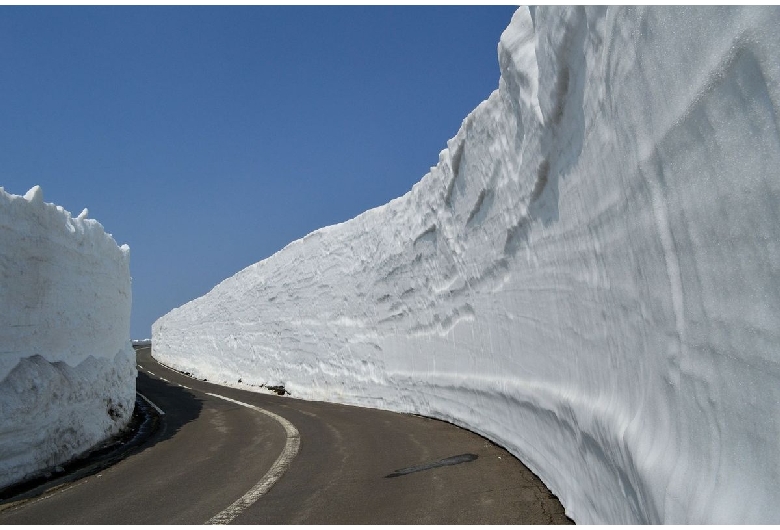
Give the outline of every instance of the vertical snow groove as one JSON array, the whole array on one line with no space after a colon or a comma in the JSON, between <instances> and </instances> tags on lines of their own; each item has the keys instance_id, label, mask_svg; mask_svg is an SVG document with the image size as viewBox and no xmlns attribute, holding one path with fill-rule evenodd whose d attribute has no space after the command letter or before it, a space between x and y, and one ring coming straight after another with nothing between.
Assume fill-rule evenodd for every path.
<instances>
[{"instance_id":1,"label":"vertical snow groove","mask_svg":"<svg viewBox=\"0 0 780 530\"><path fill-rule=\"evenodd\" d=\"M680 264L669 217L667 201L663 193L663 171L659 164L656 164L658 173L656 178L649 176L647 183L651 192L653 212L658 235L662 246L664 259L669 283L669 289L678 341L680 355L685 356L686 341L685 324L684 295ZM653 160L657 163L657 157Z\"/></svg>"}]
</instances>

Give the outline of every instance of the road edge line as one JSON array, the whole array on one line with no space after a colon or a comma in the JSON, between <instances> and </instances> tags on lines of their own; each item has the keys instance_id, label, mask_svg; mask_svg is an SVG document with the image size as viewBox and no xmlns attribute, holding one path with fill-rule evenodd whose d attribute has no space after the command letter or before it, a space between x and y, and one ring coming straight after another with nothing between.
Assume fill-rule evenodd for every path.
<instances>
[{"instance_id":1,"label":"road edge line","mask_svg":"<svg viewBox=\"0 0 780 530\"><path fill-rule=\"evenodd\" d=\"M208 520L205 524L228 524L272 488L275 483L280 479L290 466L300 447L300 434L293 424L286 419L274 413L256 406L216 394L206 392L207 395L228 401L251 409L266 415L280 423L285 430L286 436L285 446L277 459L261 480L241 497L226 508Z\"/></svg>"},{"instance_id":2,"label":"road edge line","mask_svg":"<svg viewBox=\"0 0 780 530\"><path fill-rule=\"evenodd\" d=\"M155 411L161 415L165 415L165 412L145 396L139 392L136 391L136 394L142 398L145 402L155 409Z\"/></svg>"}]
</instances>

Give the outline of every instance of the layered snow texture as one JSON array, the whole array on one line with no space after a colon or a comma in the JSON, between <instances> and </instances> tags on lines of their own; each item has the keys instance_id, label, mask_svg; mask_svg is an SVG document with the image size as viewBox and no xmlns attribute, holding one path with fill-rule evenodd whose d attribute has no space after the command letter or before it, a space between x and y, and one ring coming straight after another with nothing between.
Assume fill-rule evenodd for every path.
<instances>
[{"instance_id":1,"label":"layered snow texture","mask_svg":"<svg viewBox=\"0 0 780 530\"><path fill-rule=\"evenodd\" d=\"M120 431L129 421L134 407L136 370L134 353L129 338L131 291L128 246L119 247L98 222L87 218L87 211L74 218L60 206L43 202L42 191L37 185L23 197L9 194L0 187L0 487L22 480L44 469L63 463Z\"/></svg>"},{"instance_id":2,"label":"layered snow texture","mask_svg":"<svg viewBox=\"0 0 780 530\"><path fill-rule=\"evenodd\" d=\"M559 496L569 515L579 523L780 523L780 310L780 10L773 8L552 8L518 9L497 48L501 71L498 90L469 115L434 167L408 194L345 223L321 229L219 284L208 294L168 313L153 325L153 355L161 361L210 380L282 384L296 397L342 402L435 416L475 430L511 450Z\"/></svg>"}]
</instances>

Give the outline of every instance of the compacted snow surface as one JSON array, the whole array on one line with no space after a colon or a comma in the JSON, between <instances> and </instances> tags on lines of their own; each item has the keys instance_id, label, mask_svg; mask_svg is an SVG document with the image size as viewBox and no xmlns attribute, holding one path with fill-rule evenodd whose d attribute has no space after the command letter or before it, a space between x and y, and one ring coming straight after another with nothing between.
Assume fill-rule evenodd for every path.
<instances>
[{"instance_id":1,"label":"compacted snow surface","mask_svg":"<svg viewBox=\"0 0 780 530\"><path fill-rule=\"evenodd\" d=\"M780 523L780 300L780 11L776 8L554 8L518 9L497 46L501 73L498 90L470 114L429 173L408 194L345 223L319 230L219 284L208 294L168 313L153 325L153 355L163 362L212 381L282 384L296 397L327 400L435 416L466 426L508 448L543 479L579 523Z\"/></svg>"},{"instance_id":2,"label":"compacted snow surface","mask_svg":"<svg viewBox=\"0 0 780 530\"><path fill-rule=\"evenodd\" d=\"M86 209L75 219L61 207L43 202L41 188L36 186L23 197L9 194L0 187L0 487L19 481L46 468L63 463L121 430L129 421L134 407L136 370L134 353L129 340L131 289L129 270L129 249L125 244L120 248L98 222L87 218Z\"/></svg>"}]
</instances>

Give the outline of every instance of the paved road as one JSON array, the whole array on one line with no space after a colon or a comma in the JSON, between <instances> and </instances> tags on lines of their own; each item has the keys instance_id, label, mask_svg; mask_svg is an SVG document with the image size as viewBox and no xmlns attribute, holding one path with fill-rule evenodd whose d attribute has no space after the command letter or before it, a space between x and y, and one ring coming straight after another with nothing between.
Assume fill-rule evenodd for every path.
<instances>
[{"instance_id":1,"label":"paved road","mask_svg":"<svg viewBox=\"0 0 780 530\"><path fill-rule=\"evenodd\" d=\"M569 523L559 502L525 466L501 448L472 433L446 423L410 415L247 392L196 381L165 368L152 359L148 348L138 351L139 374L138 389L164 412L160 430L144 445L122 461L105 470L16 505L0 505L0 524L197 524L206 522L252 490L265 491L258 483L280 469L274 464L293 445L301 444L280 479L251 505L230 511L233 524L344 524ZM258 410L210 394L216 394L270 412L288 420L300 435L294 441L279 421Z\"/></svg>"}]
</instances>

